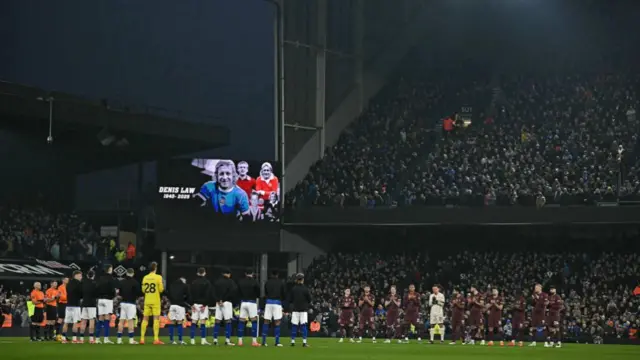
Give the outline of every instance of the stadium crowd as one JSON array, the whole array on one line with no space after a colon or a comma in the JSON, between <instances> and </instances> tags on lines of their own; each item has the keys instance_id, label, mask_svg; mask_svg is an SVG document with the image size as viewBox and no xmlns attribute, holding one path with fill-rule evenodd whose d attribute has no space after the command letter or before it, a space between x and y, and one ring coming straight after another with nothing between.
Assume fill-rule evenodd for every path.
<instances>
[{"instance_id":1,"label":"stadium crowd","mask_svg":"<svg viewBox=\"0 0 640 360\"><path fill-rule=\"evenodd\" d=\"M314 312L327 333L335 332L340 300L345 288L350 288L352 293L360 294L364 286L371 286L377 305L382 304L392 284L404 290L413 282L422 296L421 318L425 329L430 328L427 302L433 284L440 284L445 294L448 305L454 290L465 293L473 286L483 292L497 287L506 304L503 314L501 334L507 340L512 336L511 318L513 314L511 308L525 290L529 299L535 283L540 282L546 291L552 285L556 286L565 306L561 327L564 340L578 342L601 343L605 338L637 339L637 332L640 327L640 297L634 289L640 276L639 254L623 254L605 253L597 255L577 254L473 252L465 251L443 258L430 258L427 254L396 255L377 253L334 253L315 260L306 273L314 296ZM375 313L381 329L384 322L385 312L381 305ZM451 308L447 305L445 325L450 333ZM530 321L530 305L526 322Z\"/></svg>"},{"instance_id":2,"label":"stadium crowd","mask_svg":"<svg viewBox=\"0 0 640 360\"><path fill-rule=\"evenodd\" d=\"M118 263L135 258L136 254L135 246L130 243L128 247L117 246L115 238L103 237L86 221L75 213L48 211L41 207L30 207L26 208L14 207L1 207L0 212L0 257L33 258L44 260L50 260L81 261Z\"/></svg>"},{"instance_id":3,"label":"stadium crowd","mask_svg":"<svg viewBox=\"0 0 640 360\"><path fill-rule=\"evenodd\" d=\"M513 76L492 84L493 98L485 96L489 86L454 81L449 79L422 81L418 78L403 78L387 87L352 126L312 169L302 182L289 194L288 206L316 205L379 206L419 204L430 205L516 205L541 206L548 204L576 205L620 199L637 200L640 196L638 124L635 112L638 105L639 76L621 73L597 75L587 73L565 76ZM457 117L451 113L474 103L474 119L470 125L455 121L452 129L440 129L441 119ZM476 109L490 109L486 115Z\"/></svg>"},{"instance_id":4,"label":"stadium crowd","mask_svg":"<svg viewBox=\"0 0 640 360\"><path fill-rule=\"evenodd\" d=\"M456 68L450 70L459 75L454 77L444 74L431 77L411 76L399 76L397 80L388 84L346 131L342 133L338 143L326 151L325 157L316 163L305 178L289 195L288 206L321 205L362 206L390 206L395 204L400 190L423 155L430 152L440 132L439 120L442 115L461 104L466 105L489 103L490 95L487 80L474 73L471 68ZM420 72L415 66L417 59L410 56L407 60L407 67Z\"/></svg>"}]
</instances>

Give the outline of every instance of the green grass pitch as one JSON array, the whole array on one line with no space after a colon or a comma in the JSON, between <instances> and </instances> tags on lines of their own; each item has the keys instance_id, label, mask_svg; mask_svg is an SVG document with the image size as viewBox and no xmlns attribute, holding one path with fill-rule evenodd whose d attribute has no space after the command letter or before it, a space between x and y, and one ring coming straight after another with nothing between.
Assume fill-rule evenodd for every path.
<instances>
[{"instance_id":1,"label":"green grass pitch","mask_svg":"<svg viewBox=\"0 0 640 360\"><path fill-rule=\"evenodd\" d=\"M538 359L542 360L555 359L569 360L574 359L584 360L591 359L640 359L640 346L564 344L560 349L539 346L534 348L523 348L450 345L430 345L413 342L409 344L386 344L382 343L372 344L369 340L361 344L339 343L335 339L319 338L310 338L310 348L302 348L299 339L296 347L292 348L288 346L288 339L283 339L285 347L279 348L271 346L264 348L254 348L250 346L238 347L188 345L184 346L168 345L103 345L46 343L31 343L25 338L4 338L0 339L0 352L5 360L27 360L53 358L69 360L82 359L100 360L129 359L133 360L192 359L210 358L224 356L224 360L247 359L275 360L324 359L339 360L343 359L382 360L401 358L405 360L430 358L441 359ZM147 341L153 339L148 336Z\"/></svg>"}]
</instances>

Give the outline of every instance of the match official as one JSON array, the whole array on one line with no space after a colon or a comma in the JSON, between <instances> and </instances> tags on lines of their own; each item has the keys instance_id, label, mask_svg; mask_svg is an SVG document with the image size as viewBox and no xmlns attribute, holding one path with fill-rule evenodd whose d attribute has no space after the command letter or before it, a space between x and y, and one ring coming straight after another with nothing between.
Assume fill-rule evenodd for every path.
<instances>
[{"instance_id":1,"label":"match official","mask_svg":"<svg viewBox=\"0 0 640 360\"><path fill-rule=\"evenodd\" d=\"M197 271L197 279L192 282L190 290L193 304L191 318L192 323L190 336L192 345L195 345L195 340L196 326L200 326L201 334L201 345L211 345L206 340L206 323L209 317L209 310L208 303L214 299L212 283L206 278L206 271L204 267L200 267Z\"/></svg>"},{"instance_id":2,"label":"match official","mask_svg":"<svg viewBox=\"0 0 640 360\"><path fill-rule=\"evenodd\" d=\"M301 331L303 339L303 348L308 346L307 342L308 330L307 323L308 325L308 313L312 299L309 289L304 284L304 275L300 273L296 275L296 282L289 294L289 304L292 314L291 321L292 325L291 334L291 346L295 346L295 340L299 327Z\"/></svg>"},{"instance_id":3,"label":"match official","mask_svg":"<svg viewBox=\"0 0 640 360\"><path fill-rule=\"evenodd\" d=\"M245 327L248 320L251 320L252 342L252 346L256 347L261 345L257 342L258 325L257 316L258 316L257 307L257 300L260 296L260 287L254 276L254 271L248 268L245 272L245 278L241 279L238 283L240 302L240 312L237 332L238 340L238 346L242 346Z\"/></svg>"},{"instance_id":4,"label":"match official","mask_svg":"<svg viewBox=\"0 0 640 360\"><path fill-rule=\"evenodd\" d=\"M231 271L228 269L223 269L221 278L216 281L214 285L214 292L216 299L215 324L213 333L214 345L218 345L218 336L220 325L223 321L225 324L225 345L233 346L234 345L230 340L232 330L233 308L232 302L236 292L236 284L231 278Z\"/></svg>"},{"instance_id":5,"label":"match official","mask_svg":"<svg viewBox=\"0 0 640 360\"><path fill-rule=\"evenodd\" d=\"M190 302L189 295L189 290L185 277L181 277L173 283L172 283L169 289L169 298L171 305L169 311L169 335L171 343L184 345L186 344L183 340L183 327L182 325L185 320L186 314L186 307L188 307ZM177 326L178 339L179 343L174 341L174 331Z\"/></svg>"},{"instance_id":6,"label":"match official","mask_svg":"<svg viewBox=\"0 0 640 360\"><path fill-rule=\"evenodd\" d=\"M126 323L128 330L129 344L139 344L134 339L135 323L137 308L136 306L137 298L142 295L141 285L134 277L134 269L129 268L126 273L126 278L118 283L119 293L121 297L120 308L120 316L118 326L117 344L122 344L122 337L125 324Z\"/></svg>"},{"instance_id":7,"label":"match official","mask_svg":"<svg viewBox=\"0 0 640 360\"><path fill-rule=\"evenodd\" d=\"M270 323L273 321L274 325L275 346L280 347L280 324L283 314L282 303L286 295L284 282L278 278L278 270L272 270L271 277L264 285L266 302L264 314L264 323L262 329L262 346L267 346L266 338L267 338Z\"/></svg>"}]
</instances>

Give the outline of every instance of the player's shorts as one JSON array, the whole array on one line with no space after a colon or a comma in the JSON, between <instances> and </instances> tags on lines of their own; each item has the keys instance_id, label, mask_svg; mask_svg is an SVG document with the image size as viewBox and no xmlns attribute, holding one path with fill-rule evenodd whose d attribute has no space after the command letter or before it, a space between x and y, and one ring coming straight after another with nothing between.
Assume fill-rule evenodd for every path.
<instances>
[{"instance_id":1,"label":"player's shorts","mask_svg":"<svg viewBox=\"0 0 640 360\"><path fill-rule=\"evenodd\" d=\"M410 324L417 325L419 322L419 313L416 311L409 311L411 312L406 312L404 318L404 322Z\"/></svg>"},{"instance_id":2,"label":"player's shorts","mask_svg":"<svg viewBox=\"0 0 640 360\"><path fill-rule=\"evenodd\" d=\"M232 320L233 316L233 310L232 303L227 301L220 305L216 305L215 313L215 317L216 321L220 320L225 321Z\"/></svg>"},{"instance_id":3,"label":"player's shorts","mask_svg":"<svg viewBox=\"0 0 640 360\"><path fill-rule=\"evenodd\" d=\"M281 304L266 304L265 307L264 318L265 320L278 321L282 319L283 315L283 309Z\"/></svg>"},{"instance_id":4,"label":"player's shorts","mask_svg":"<svg viewBox=\"0 0 640 360\"><path fill-rule=\"evenodd\" d=\"M387 327L396 326L398 325L399 317L399 311L395 310L391 311L387 311L386 318L386 322L385 324Z\"/></svg>"},{"instance_id":5,"label":"player's shorts","mask_svg":"<svg viewBox=\"0 0 640 360\"><path fill-rule=\"evenodd\" d=\"M239 319L249 319L256 318L257 316L257 304L254 302L250 302L242 301L240 307Z\"/></svg>"},{"instance_id":6,"label":"player's shorts","mask_svg":"<svg viewBox=\"0 0 640 360\"><path fill-rule=\"evenodd\" d=\"M515 329L521 329L523 326L524 328L525 319L524 314L520 313L522 312L516 312L518 313L514 313L512 319L512 328Z\"/></svg>"},{"instance_id":7,"label":"player's shorts","mask_svg":"<svg viewBox=\"0 0 640 360\"><path fill-rule=\"evenodd\" d=\"M171 305L169 309L169 312L168 317L170 321L175 321L177 322L184 321L186 316L186 312L184 307L179 305Z\"/></svg>"},{"instance_id":8,"label":"player's shorts","mask_svg":"<svg viewBox=\"0 0 640 360\"><path fill-rule=\"evenodd\" d=\"M341 310L339 317L339 321L338 322L340 326L353 326L355 321L354 316L353 310Z\"/></svg>"},{"instance_id":9,"label":"player's shorts","mask_svg":"<svg viewBox=\"0 0 640 360\"><path fill-rule=\"evenodd\" d=\"M96 319L97 311L96 307L84 307L86 308L82 308L81 317L84 320L92 320Z\"/></svg>"},{"instance_id":10,"label":"player's shorts","mask_svg":"<svg viewBox=\"0 0 640 360\"><path fill-rule=\"evenodd\" d=\"M132 320L136 318L136 313L137 309L135 304L129 303L120 303L120 320Z\"/></svg>"},{"instance_id":11,"label":"player's shorts","mask_svg":"<svg viewBox=\"0 0 640 360\"><path fill-rule=\"evenodd\" d=\"M304 325L308 323L308 313L306 312L292 312L291 323L294 325Z\"/></svg>"},{"instance_id":12,"label":"player's shorts","mask_svg":"<svg viewBox=\"0 0 640 360\"><path fill-rule=\"evenodd\" d=\"M468 318L468 325L471 327L477 328L482 327L484 326L484 322L483 318L482 313L470 313L469 317Z\"/></svg>"},{"instance_id":13,"label":"player's shorts","mask_svg":"<svg viewBox=\"0 0 640 360\"><path fill-rule=\"evenodd\" d=\"M488 320L487 327L492 328L501 328L501 324L502 314L500 313L496 313L495 316L493 312L489 315Z\"/></svg>"},{"instance_id":14,"label":"player's shorts","mask_svg":"<svg viewBox=\"0 0 640 360\"><path fill-rule=\"evenodd\" d=\"M44 320L45 314L45 310L42 306L42 308L38 307L36 307L35 306L33 315L30 317L32 324L39 324L43 322Z\"/></svg>"},{"instance_id":15,"label":"player's shorts","mask_svg":"<svg viewBox=\"0 0 640 360\"><path fill-rule=\"evenodd\" d=\"M81 307L77 306L70 306L68 307L67 307L65 312L64 323L67 324L74 324L79 322L82 320L81 313Z\"/></svg>"},{"instance_id":16,"label":"player's shorts","mask_svg":"<svg viewBox=\"0 0 640 360\"><path fill-rule=\"evenodd\" d=\"M375 321L375 319L373 309L367 309L369 310L364 310L360 312L359 319L359 324L360 326L364 326L365 324L374 325Z\"/></svg>"},{"instance_id":17,"label":"player's shorts","mask_svg":"<svg viewBox=\"0 0 640 360\"><path fill-rule=\"evenodd\" d=\"M98 299L97 302L97 310L98 316L106 315L110 315L113 314L113 300L111 299Z\"/></svg>"},{"instance_id":18,"label":"player's shorts","mask_svg":"<svg viewBox=\"0 0 640 360\"><path fill-rule=\"evenodd\" d=\"M57 306L49 305L45 305L45 309L46 319L48 321L54 321L58 318L57 313Z\"/></svg>"},{"instance_id":19,"label":"player's shorts","mask_svg":"<svg viewBox=\"0 0 640 360\"><path fill-rule=\"evenodd\" d=\"M65 303L59 303L57 306L57 315L58 319L65 319L66 317L66 312L67 304Z\"/></svg>"},{"instance_id":20,"label":"player's shorts","mask_svg":"<svg viewBox=\"0 0 640 360\"><path fill-rule=\"evenodd\" d=\"M549 313L549 315L547 317L546 322L547 326L556 328L560 327L560 314L555 314Z\"/></svg>"},{"instance_id":21,"label":"player's shorts","mask_svg":"<svg viewBox=\"0 0 640 360\"><path fill-rule=\"evenodd\" d=\"M463 315L453 315L451 318L451 327L454 328L463 326L464 320Z\"/></svg>"},{"instance_id":22,"label":"player's shorts","mask_svg":"<svg viewBox=\"0 0 640 360\"><path fill-rule=\"evenodd\" d=\"M209 320L209 310L208 306L199 304L194 304L192 308L192 312L191 317L192 322L205 321Z\"/></svg>"},{"instance_id":23,"label":"player's shorts","mask_svg":"<svg viewBox=\"0 0 640 360\"><path fill-rule=\"evenodd\" d=\"M149 304L145 303L143 307L143 316L160 316L161 314L161 306L158 302L158 304Z\"/></svg>"},{"instance_id":24,"label":"player's shorts","mask_svg":"<svg viewBox=\"0 0 640 360\"><path fill-rule=\"evenodd\" d=\"M543 313L537 313L533 312L532 315L531 327L537 328L545 325L545 314Z\"/></svg>"},{"instance_id":25,"label":"player's shorts","mask_svg":"<svg viewBox=\"0 0 640 360\"><path fill-rule=\"evenodd\" d=\"M444 316L442 312L438 312L434 313L430 313L430 322L431 326L438 324L444 324Z\"/></svg>"}]
</instances>

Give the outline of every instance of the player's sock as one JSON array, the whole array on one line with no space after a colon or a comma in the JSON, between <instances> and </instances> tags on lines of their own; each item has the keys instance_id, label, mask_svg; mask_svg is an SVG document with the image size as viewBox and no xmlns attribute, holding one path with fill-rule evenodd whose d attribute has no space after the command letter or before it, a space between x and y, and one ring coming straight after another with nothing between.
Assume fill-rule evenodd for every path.
<instances>
[{"instance_id":1,"label":"player's sock","mask_svg":"<svg viewBox=\"0 0 640 360\"><path fill-rule=\"evenodd\" d=\"M106 320L103 322L104 330L104 339L107 340L108 340L109 336L109 332L110 328L108 320Z\"/></svg>"},{"instance_id":2,"label":"player's sock","mask_svg":"<svg viewBox=\"0 0 640 360\"><path fill-rule=\"evenodd\" d=\"M293 325L292 328L291 334L291 338L292 342L294 342L298 331L298 325Z\"/></svg>"},{"instance_id":3,"label":"player's sock","mask_svg":"<svg viewBox=\"0 0 640 360\"><path fill-rule=\"evenodd\" d=\"M58 334L62 334L62 332L63 324L57 324L57 332Z\"/></svg>"},{"instance_id":4,"label":"player's sock","mask_svg":"<svg viewBox=\"0 0 640 360\"><path fill-rule=\"evenodd\" d=\"M182 324L178 324L177 329L178 337L178 339L181 343L183 340L183 332L184 328Z\"/></svg>"},{"instance_id":5,"label":"player's sock","mask_svg":"<svg viewBox=\"0 0 640 360\"><path fill-rule=\"evenodd\" d=\"M435 329L433 326L430 331L430 341L433 342L435 337Z\"/></svg>"},{"instance_id":6,"label":"player's sock","mask_svg":"<svg viewBox=\"0 0 640 360\"><path fill-rule=\"evenodd\" d=\"M206 339L206 324L201 324L200 327L200 333L201 339ZM213 333L214 340L217 339L217 335L215 331L215 326L214 328L214 335Z\"/></svg>"},{"instance_id":7,"label":"player's sock","mask_svg":"<svg viewBox=\"0 0 640 360\"><path fill-rule=\"evenodd\" d=\"M175 325L171 323L169 325L168 323L169 338L170 342L173 342L174 340L174 331Z\"/></svg>"},{"instance_id":8,"label":"player's sock","mask_svg":"<svg viewBox=\"0 0 640 360\"><path fill-rule=\"evenodd\" d=\"M117 335L117 339L120 341L122 337L122 335L123 335L121 331L118 331Z\"/></svg>"},{"instance_id":9,"label":"player's sock","mask_svg":"<svg viewBox=\"0 0 640 360\"><path fill-rule=\"evenodd\" d=\"M243 335L244 337L245 324L243 321L239 321L238 323L237 332L237 336L239 341L242 341Z\"/></svg>"},{"instance_id":10,"label":"player's sock","mask_svg":"<svg viewBox=\"0 0 640 360\"><path fill-rule=\"evenodd\" d=\"M160 323L158 320L154 320L153 325L153 329L154 341L159 341L159 339Z\"/></svg>"},{"instance_id":11,"label":"player's sock","mask_svg":"<svg viewBox=\"0 0 640 360\"><path fill-rule=\"evenodd\" d=\"M269 324L265 323L263 323L262 328L262 343L265 344L266 344L266 339L268 334L269 328Z\"/></svg>"},{"instance_id":12,"label":"player's sock","mask_svg":"<svg viewBox=\"0 0 640 360\"><path fill-rule=\"evenodd\" d=\"M129 332L128 334L129 338L129 342L132 343L133 343L134 339L134 332Z\"/></svg>"},{"instance_id":13,"label":"player's sock","mask_svg":"<svg viewBox=\"0 0 640 360\"><path fill-rule=\"evenodd\" d=\"M99 338L100 334L101 327L102 325L102 320L96 320L95 328L94 333L95 338Z\"/></svg>"},{"instance_id":14,"label":"player's sock","mask_svg":"<svg viewBox=\"0 0 640 360\"><path fill-rule=\"evenodd\" d=\"M253 341L256 341L258 333L258 322L259 321L256 320L252 321L252 327L251 331L252 333Z\"/></svg>"},{"instance_id":15,"label":"player's sock","mask_svg":"<svg viewBox=\"0 0 640 360\"><path fill-rule=\"evenodd\" d=\"M77 341L77 332L73 331L72 334L72 339L73 341Z\"/></svg>"},{"instance_id":16,"label":"player's sock","mask_svg":"<svg viewBox=\"0 0 640 360\"><path fill-rule=\"evenodd\" d=\"M217 341L219 333L220 325L220 323L219 322L215 322L213 332L213 337L214 341Z\"/></svg>"},{"instance_id":17,"label":"player's sock","mask_svg":"<svg viewBox=\"0 0 640 360\"><path fill-rule=\"evenodd\" d=\"M308 334L308 328L306 324L302 324L304 325L301 325L301 329L303 341L303 343L306 343L307 338Z\"/></svg>"},{"instance_id":18,"label":"player's sock","mask_svg":"<svg viewBox=\"0 0 640 360\"><path fill-rule=\"evenodd\" d=\"M280 343L280 325L275 325L274 327L274 331L275 343L278 344Z\"/></svg>"},{"instance_id":19,"label":"player's sock","mask_svg":"<svg viewBox=\"0 0 640 360\"><path fill-rule=\"evenodd\" d=\"M144 341L148 325L148 320L143 320L141 324L141 340Z\"/></svg>"},{"instance_id":20,"label":"player's sock","mask_svg":"<svg viewBox=\"0 0 640 360\"><path fill-rule=\"evenodd\" d=\"M230 321L228 321L225 325L225 333L226 341L229 342L230 342L231 335L232 331L232 325Z\"/></svg>"},{"instance_id":21,"label":"player's sock","mask_svg":"<svg viewBox=\"0 0 640 360\"><path fill-rule=\"evenodd\" d=\"M190 337L193 341L195 339L196 327L197 326L194 321L191 326L190 329Z\"/></svg>"}]
</instances>

